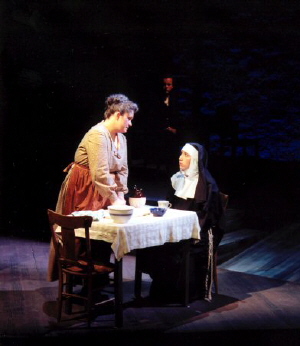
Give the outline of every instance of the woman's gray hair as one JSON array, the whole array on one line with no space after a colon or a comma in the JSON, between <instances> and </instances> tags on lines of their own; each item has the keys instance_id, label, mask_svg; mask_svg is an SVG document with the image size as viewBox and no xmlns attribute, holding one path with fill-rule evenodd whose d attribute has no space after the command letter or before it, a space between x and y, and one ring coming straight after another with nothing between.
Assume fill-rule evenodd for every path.
<instances>
[{"instance_id":1,"label":"woman's gray hair","mask_svg":"<svg viewBox=\"0 0 300 346\"><path fill-rule=\"evenodd\" d=\"M122 115L128 112L133 111L135 114L138 110L138 105L128 99L128 97L122 94L112 94L106 98L105 105L105 107L104 118L107 119L113 114L116 112L120 112L121 114Z\"/></svg>"}]
</instances>

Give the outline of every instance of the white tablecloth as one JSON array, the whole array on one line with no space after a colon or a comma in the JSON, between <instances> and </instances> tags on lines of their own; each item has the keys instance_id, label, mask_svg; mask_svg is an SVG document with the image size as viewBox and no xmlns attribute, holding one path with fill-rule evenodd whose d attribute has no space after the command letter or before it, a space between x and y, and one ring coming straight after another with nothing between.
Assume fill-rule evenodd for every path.
<instances>
[{"instance_id":1,"label":"white tablecloth","mask_svg":"<svg viewBox=\"0 0 300 346\"><path fill-rule=\"evenodd\" d=\"M139 249L153 246L162 245L167 242L178 242L185 239L200 239L200 228L197 216L195 212L172 209L168 209L163 217L154 217L151 215L141 216L141 214L135 213L127 224L119 224L113 223L111 219L104 218L98 221L93 222L90 231L90 239L101 240L112 243L112 249L118 261L127 253L135 249ZM80 237L84 237L84 229L76 229L76 236Z\"/></svg>"}]
</instances>

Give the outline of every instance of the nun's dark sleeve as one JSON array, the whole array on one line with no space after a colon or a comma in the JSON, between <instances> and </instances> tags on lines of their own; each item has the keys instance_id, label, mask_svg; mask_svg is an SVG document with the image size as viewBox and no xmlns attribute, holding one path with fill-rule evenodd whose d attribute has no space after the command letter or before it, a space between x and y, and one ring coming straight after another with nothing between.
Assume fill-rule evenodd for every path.
<instances>
[{"instance_id":1,"label":"nun's dark sleeve","mask_svg":"<svg viewBox=\"0 0 300 346\"><path fill-rule=\"evenodd\" d=\"M167 200L173 205L175 193L175 191L171 184L169 184L166 194L166 200Z\"/></svg>"}]
</instances>

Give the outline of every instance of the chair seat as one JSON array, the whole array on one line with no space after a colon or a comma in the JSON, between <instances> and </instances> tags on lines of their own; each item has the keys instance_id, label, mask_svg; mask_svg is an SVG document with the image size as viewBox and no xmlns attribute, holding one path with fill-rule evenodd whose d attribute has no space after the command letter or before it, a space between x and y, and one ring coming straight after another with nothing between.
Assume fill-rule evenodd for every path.
<instances>
[{"instance_id":1,"label":"chair seat","mask_svg":"<svg viewBox=\"0 0 300 346\"><path fill-rule=\"evenodd\" d=\"M74 265L75 266L70 266L63 268L63 271L73 275L80 274L87 275L88 271L87 263L84 263L84 261L80 261L82 266L78 266ZM112 267L107 266L103 265L94 265L94 266L93 270L91 274L94 275L110 273L114 271L114 268Z\"/></svg>"}]
</instances>

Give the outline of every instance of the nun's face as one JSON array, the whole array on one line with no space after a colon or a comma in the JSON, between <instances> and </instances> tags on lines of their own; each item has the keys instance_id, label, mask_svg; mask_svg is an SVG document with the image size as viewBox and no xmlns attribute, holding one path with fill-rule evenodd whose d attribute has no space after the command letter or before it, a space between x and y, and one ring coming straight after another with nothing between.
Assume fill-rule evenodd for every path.
<instances>
[{"instance_id":1,"label":"nun's face","mask_svg":"<svg viewBox=\"0 0 300 346\"><path fill-rule=\"evenodd\" d=\"M181 171L184 171L188 169L190 165L191 159L191 155L186 152L182 150L179 159L179 166Z\"/></svg>"}]
</instances>

